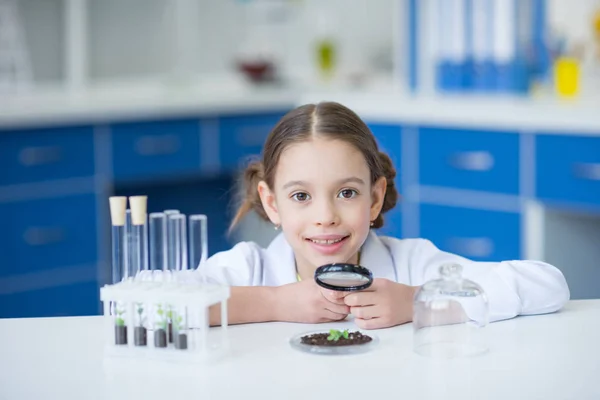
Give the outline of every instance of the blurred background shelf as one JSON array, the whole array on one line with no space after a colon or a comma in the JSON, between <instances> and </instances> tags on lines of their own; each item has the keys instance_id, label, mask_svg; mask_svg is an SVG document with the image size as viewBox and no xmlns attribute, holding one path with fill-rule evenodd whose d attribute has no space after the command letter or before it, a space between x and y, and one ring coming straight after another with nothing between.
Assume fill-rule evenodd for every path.
<instances>
[{"instance_id":1,"label":"blurred background shelf","mask_svg":"<svg viewBox=\"0 0 600 400\"><path fill-rule=\"evenodd\" d=\"M397 207L388 213L381 233L399 237L426 237L442 249L483 261L532 257L553 263L566 274L574 298L600 298L600 138L599 97L589 90L570 100L557 98L549 88L522 93L448 93L436 89L429 17L435 1L388 0L375 2L352 0L350 7L343 1L263 1L153 0L19 0L18 4L32 61L34 82L0 94L0 215L4 228L0 232L0 318L98 314L98 288L109 280L109 195L148 194L150 212L171 209L208 214L210 254L226 249L239 240L252 240L266 246L276 232L251 214L231 236L225 234L236 205L237 180L247 158L259 155L263 141L280 117L297 105L327 100L339 101L353 109L368 123L383 150L389 153L398 168L396 183L402 196ZM594 1L581 1L563 21L555 16L565 10L560 2L547 1L548 20L578 38L584 37L575 21L595 6ZM325 80L315 62L315 44L335 35L337 58L334 76ZM262 61L266 54L276 61L277 79L255 82L239 71L239 60Z\"/></svg>"}]
</instances>

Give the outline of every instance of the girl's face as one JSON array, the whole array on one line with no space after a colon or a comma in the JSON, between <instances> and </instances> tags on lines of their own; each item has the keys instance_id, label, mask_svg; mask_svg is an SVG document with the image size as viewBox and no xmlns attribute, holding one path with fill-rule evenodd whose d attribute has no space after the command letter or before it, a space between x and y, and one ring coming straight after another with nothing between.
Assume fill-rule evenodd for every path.
<instances>
[{"instance_id":1,"label":"girl's face","mask_svg":"<svg viewBox=\"0 0 600 400\"><path fill-rule=\"evenodd\" d=\"M333 262L357 262L357 253L368 235L371 221L377 217L382 207L386 184L385 178L380 179L372 186L370 182L370 170L361 152L345 141L316 138L287 147L282 153L276 171L273 188L269 188L263 181L258 187L264 207L272 222L281 227L288 242L293 248L299 268L301 264L313 268Z\"/></svg>"}]
</instances>

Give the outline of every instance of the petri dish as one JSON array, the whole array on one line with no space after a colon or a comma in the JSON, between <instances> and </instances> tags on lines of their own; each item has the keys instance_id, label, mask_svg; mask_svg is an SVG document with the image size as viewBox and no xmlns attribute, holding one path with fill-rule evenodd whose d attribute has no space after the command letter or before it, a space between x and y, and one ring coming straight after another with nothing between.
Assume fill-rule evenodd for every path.
<instances>
[{"instance_id":1,"label":"petri dish","mask_svg":"<svg viewBox=\"0 0 600 400\"><path fill-rule=\"evenodd\" d=\"M358 344L338 345L318 345L303 343L302 338L306 336L317 335L329 335L329 331L325 329L300 333L290 338L289 343L292 348L298 351L311 354L320 355L346 355L363 354L371 351L377 347L379 343L379 337L372 333L358 329L349 329L349 335L359 331L361 335L369 336L371 340L367 342Z\"/></svg>"},{"instance_id":2,"label":"petri dish","mask_svg":"<svg viewBox=\"0 0 600 400\"><path fill-rule=\"evenodd\" d=\"M371 271L366 268L359 265L343 263L336 263L320 266L315 272L314 279L318 285L327 289L339 291L356 291L368 288L373 283L373 277Z\"/></svg>"}]
</instances>

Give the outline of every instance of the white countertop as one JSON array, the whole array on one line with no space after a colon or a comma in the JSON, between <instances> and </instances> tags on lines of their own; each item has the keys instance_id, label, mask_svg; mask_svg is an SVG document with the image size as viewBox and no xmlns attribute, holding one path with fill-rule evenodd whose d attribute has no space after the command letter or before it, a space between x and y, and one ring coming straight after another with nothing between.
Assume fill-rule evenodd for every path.
<instances>
[{"instance_id":1,"label":"white countertop","mask_svg":"<svg viewBox=\"0 0 600 400\"><path fill-rule=\"evenodd\" d=\"M339 398L459 399L600 400L600 343L597 338L600 327L600 300L570 302L560 313L518 318L489 325L491 352L477 358L449 361L435 361L412 353L412 328L411 324L372 332L381 338L378 346L372 353L350 356L320 356L301 353L289 347L288 339L297 333L334 327L353 327L351 321L317 326L281 323L250 324L229 327L231 354L213 365L182 368L174 365L127 364L119 368L103 361L102 317L0 320L0 399L157 399L330 399Z\"/></svg>"},{"instance_id":2,"label":"white countertop","mask_svg":"<svg viewBox=\"0 0 600 400\"><path fill-rule=\"evenodd\" d=\"M70 123L93 123L151 118L190 116L198 117L224 114L289 109L304 103L331 100L340 102L350 107L366 120L410 124L470 126L476 128L600 135L600 98L584 98L571 102L548 98L497 97L471 95L463 96L422 96L412 97L392 92L392 88L362 89L350 90L346 88L334 87L328 90L319 90L312 86L305 87L301 85L260 87L249 85L238 79L224 76L191 83L166 85L159 82L128 82L97 85L82 92L69 92L55 88L42 88L31 94L0 98L0 128L7 127Z\"/></svg>"}]
</instances>

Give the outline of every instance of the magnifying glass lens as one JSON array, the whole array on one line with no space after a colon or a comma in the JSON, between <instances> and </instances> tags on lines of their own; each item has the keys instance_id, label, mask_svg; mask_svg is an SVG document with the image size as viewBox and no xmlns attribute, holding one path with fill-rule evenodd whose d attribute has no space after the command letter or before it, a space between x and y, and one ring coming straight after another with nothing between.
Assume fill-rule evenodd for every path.
<instances>
[{"instance_id":1,"label":"magnifying glass lens","mask_svg":"<svg viewBox=\"0 0 600 400\"><path fill-rule=\"evenodd\" d=\"M315 272L314 279L319 286L332 290L343 291L352 291L366 289L371 285L373 279L371 271L359 265L349 264L328 264L318 268Z\"/></svg>"},{"instance_id":2,"label":"magnifying glass lens","mask_svg":"<svg viewBox=\"0 0 600 400\"><path fill-rule=\"evenodd\" d=\"M350 287L364 285L370 280L366 277L357 273L349 272L328 272L320 275L316 278L321 282L329 285L343 287Z\"/></svg>"}]
</instances>

